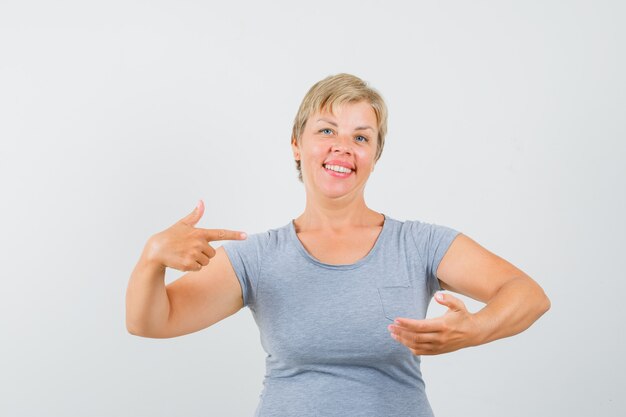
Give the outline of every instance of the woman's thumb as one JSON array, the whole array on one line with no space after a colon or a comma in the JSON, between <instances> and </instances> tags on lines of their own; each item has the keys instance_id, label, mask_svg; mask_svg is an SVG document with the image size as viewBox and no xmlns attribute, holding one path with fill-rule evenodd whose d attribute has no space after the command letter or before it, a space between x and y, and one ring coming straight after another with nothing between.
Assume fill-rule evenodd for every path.
<instances>
[{"instance_id":1,"label":"woman's thumb","mask_svg":"<svg viewBox=\"0 0 626 417\"><path fill-rule=\"evenodd\" d=\"M449 294L445 294L440 291L435 294L436 301L452 310L457 311L465 309L464 303L459 299Z\"/></svg>"},{"instance_id":2,"label":"woman's thumb","mask_svg":"<svg viewBox=\"0 0 626 417\"><path fill-rule=\"evenodd\" d=\"M199 200L199 201L195 209L188 215L182 219L181 218L181 222L186 224L190 226L195 226L195 224L199 221L202 216L204 212L204 205L202 200Z\"/></svg>"}]
</instances>

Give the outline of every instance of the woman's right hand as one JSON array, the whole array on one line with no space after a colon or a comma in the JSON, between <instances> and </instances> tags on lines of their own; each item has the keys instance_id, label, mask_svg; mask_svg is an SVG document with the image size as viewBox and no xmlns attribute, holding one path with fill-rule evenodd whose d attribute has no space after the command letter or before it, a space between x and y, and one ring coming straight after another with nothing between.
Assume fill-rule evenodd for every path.
<instances>
[{"instance_id":1,"label":"woman's right hand","mask_svg":"<svg viewBox=\"0 0 626 417\"><path fill-rule=\"evenodd\" d=\"M204 211L204 205L201 199L194 211L167 229L150 237L144 249L144 255L150 262L163 268L168 267L182 271L198 271L209 263L211 258L215 256L215 251L208 243L212 241L223 240L242 240L246 238L246 233L221 229L203 229L194 227L203 215Z\"/></svg>"}]
</instances>

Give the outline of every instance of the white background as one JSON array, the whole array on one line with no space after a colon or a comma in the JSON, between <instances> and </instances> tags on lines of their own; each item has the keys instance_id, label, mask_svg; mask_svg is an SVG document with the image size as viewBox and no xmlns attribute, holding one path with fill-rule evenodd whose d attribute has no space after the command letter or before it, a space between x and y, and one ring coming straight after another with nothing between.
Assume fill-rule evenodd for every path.
<instances>
[{"instance_id":1,"label":"white background","mask_svg":"<svg viewBox=\"0 0 626 417\"><path fill-rule=\"evenodd\" d=\"M254 233L286 224L304 209L304 192L296 174L289 145L292 120L308 87L328 75L346 71L363 78L382 93L390 109L388 142L366 191L368 206L399 220L416 219L454 227L525 271L542 286L552 301L552 309L523 334L440 356L423 356L422 368L433 410L439 416L621 416L626 413L625 384L624 294L626 111L626 6L621 1L453 1L385 2L381 1L247 2L174 1L38 2L3 0L0 4L0 181L1 193L0 414L4 416L252 416L261 390L265 357L255 323L247 308L203 331L173 339L148 339L130 335L125 329L125 292L129 276L148 237L187 215L202 197L208 209L197 227L234 229ZM429 317L439 316L446 310L432 301ZM463 297L472 312L483 305ZM167 283L183 273L167 271Z\"/></svg>"}]
</instances>

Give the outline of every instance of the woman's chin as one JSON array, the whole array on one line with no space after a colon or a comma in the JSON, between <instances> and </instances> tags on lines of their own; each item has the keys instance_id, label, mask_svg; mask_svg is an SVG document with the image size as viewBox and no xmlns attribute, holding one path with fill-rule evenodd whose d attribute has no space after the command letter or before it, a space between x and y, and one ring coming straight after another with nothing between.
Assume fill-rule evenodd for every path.
<instances>
[{"instance_id":1,"label":"woman's chin","mask_svg":"<svg viewBox=\"0 0 626 417\"><path fill-rule=\"evenodd\" d=\"M350 193L354 190L354 185L350 186L347 184L321 184L317 189L324 197L332 199L340 198Z\"/></svg>"},{"instance_id":2,"label":"woman's chin","mask_svg":"<svg viewBox=\"0 0 626 417\"><path fill-rule=\"evenodd\" d=\"M313 185L312 187L307 187L310 191L330 199L334 199L343 197L353 192L357 186L355 178L338 179L333 177L329 177L325 172L321 177L314 178L312 179Z\"/></svg>"}]
</instances>

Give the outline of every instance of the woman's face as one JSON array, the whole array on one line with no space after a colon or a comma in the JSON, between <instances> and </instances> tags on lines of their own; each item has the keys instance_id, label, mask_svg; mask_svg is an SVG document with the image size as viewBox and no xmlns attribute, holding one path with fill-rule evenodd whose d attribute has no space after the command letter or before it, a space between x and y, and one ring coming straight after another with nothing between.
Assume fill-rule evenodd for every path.
<instances>
[{"instance_id":1,"label":"woman's face","mask_svg":"<svg viewBox=\"0 0 626 417\"><path fill-rule=\"evenodd\" d=\"M329 198L336 198L351 194L362 193L368 178L374 168L378 134L376 113L366 100L353 103L346 103L335 107L334 114L327 112L315 112L307 121L301 139L300 147L293 141L292 146L295 160L300 160L303 179L307 192L320 193Z\"/></svg>"}]
</instances>

